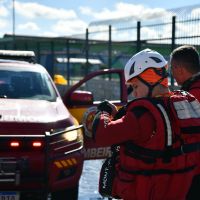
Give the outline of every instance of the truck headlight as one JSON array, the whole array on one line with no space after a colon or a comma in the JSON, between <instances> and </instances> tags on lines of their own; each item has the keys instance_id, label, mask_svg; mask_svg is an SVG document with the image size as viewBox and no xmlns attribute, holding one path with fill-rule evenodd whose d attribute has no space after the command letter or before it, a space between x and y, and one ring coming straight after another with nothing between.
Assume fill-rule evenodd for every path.
<instances>
[{"instance_id":1,"label":"truck headlight","mask_svg":"<svg viewBox=\"0 0 200 200\"><path fill-rule=\"evenodd\" d=\"M71 129L73 130L69 130L69 129L68 127L66 130L67 132L63 135L64 139L65 139L70 142L72 141L79 140L77 141L83 140L83 138L82 129L80 128L75 129L75 126L69 128Z\"/></svg>"},{"instance_id":2,"label":"truck headlight","mask_svg":"<svg viewBox=\"0 0 200 200\"><path fill-rule=\"evenodd\" d=\"M78 131L76 130L72 130L74 131L70 131L64 134L64 138L69 141L72 141L77 140L78 136Z\"/></svg>"}]
</instances>

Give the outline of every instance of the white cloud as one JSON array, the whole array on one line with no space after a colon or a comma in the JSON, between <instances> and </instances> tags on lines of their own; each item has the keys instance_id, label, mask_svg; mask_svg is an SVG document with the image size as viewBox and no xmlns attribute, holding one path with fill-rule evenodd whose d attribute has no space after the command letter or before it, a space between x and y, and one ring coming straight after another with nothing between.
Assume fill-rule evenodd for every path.
<instances>
[{"instance_id":1,"label":"white cloud","mask_svg":"<svg viewBox=\"0 0 200 200\"><path fill-rule=\"evenodd\" d=\"M165 16L167 13L165 9L159 8L147 8L142 5L138 4L137 5L120 2L115 5L115 10L110 10L106 8L99 12L95 12L95 11L88 7L81 7L79 8L82 14L90 16L92 16L97 20L103 20L120 18L133 16L135 19L136 20L148 19L152 18Z\"/></svg>"},{"instance_id":2,"label":"white cloud","mask_svg":"<svg viewBox=\"0 0 200 200\"><path fill-rule=\"evenodd\" d=\"M52 31L59 34L64 35L69 35L67 36L74 34L84 33L86 29L87 25L84 21L80 20L76 19L78 20L66 21L61 20L56 23L52 28Z\"/></svg>"},{"instance_id":3,"label":"white cloud","mask_svg":"<svg viewBox=\"0 0 200 200\"><path fill-rule=\"evenodd\" d=\"M180 37L183 36L183 37L187 35L188 36L198 36L199 34L199 22L194 22L189 24L187 23L177 23L176 28L176 29L179 34L176 35Z\"/></svg>"},{"instance_id":4,"label":"white cloud","mask_svg":"<svg viewBox=\"0 0 200 200\"><path fill-rule=\"evenodd\" d=\"M6 7L2 6L0 6L0 16L3 17L7 17L8 15L8 9Z\"/></svg>"},{"instance_id":5,"label":"white cloud","mask_svg":"<svg viewBox=\"0 0 200 200\"><path fill-rule=\"evenodd\" d=\"M0 24L1 30L7 28L8 28L8 21L6 20L1 20L0 18Z\"/></svg>"},{"instance_id":6,"label":"white cloud","mask_svg":"<svg viewBox=\"0 0 200 200\"><path fill-rule=\"evenodd\" d=\"M146 39L151 38L151 39L156 38L158 38L158 32L151 28L147 27L142 27L141 30L141 37L142 39Z\"/></svg>"},{"instance_id":7,"label":"white cloud","mask_svg":"<svg viewBox=\"0 0 200 200\"><path fill-rule=\"evenodd\" d=\"M23 24L19 24L17 28L20 30L25 30L32 31L30 30L35 31L39 30L39 28L36 23L30 22Z\"/></svg>"},{"instance_id":8,"label":"white cloud","mask_svg":"<svg viewBox=\"0 0 200 200\"><path fill-rule=\"evenodd\" d=\"M43 17L41 18L52 19L72 19L77 18L76 13L72 10L67 10L60 8L61 9L55 8L54 8L43 5L36 3L22 3L18 1L16 1L15 4L15 8L18 15L21 15L30 19L38 18Z\"/></svg>"},{"instance_id":9,"label":"white cloud","mask_svg":"<svg viewBox=\"0 0 200 200\"><path fill-rule=\"evenodd\" d=\"M7 34L11 34L12 29L10 28L8 24L10 23L6 20L4 20L0 19L0 28L1 26L0 30L0 34L1 38L3 35L7 33Z\"/></svg>"},{"instance_id":10,"label":"white cloud","mask_svg":"<svg viewBox=\"0 0 200 200\"><path fill-rule=\"evenodd\" d=\"M44 31L42 35L44 36L51 37L58 37L59 35L57 33L49 31L45 31L45 33Z\"/></svg>"},{"instance_id":11,"label":"white cloud","mask_svg":"<svg viewBox=\"0 0 200 200\"><path fill-rule=\"evenodd\" d=\"M193 9L191 13L192 18L193 17L197 17L198 16L199 18L200 12L200 8L195 8L197 9Z\"/></svg>"},{"instance_id":12,"label":"white cloud","mask_svg":"<svg viewBox=\"0 0 200 200\"><path fill-rule=\"evenodd\" d=\"M15 33L18 34L30 35L30 34L46 36L54 36L65 35L85 33L85 30L88 24L78 17L75 10L51 7L34 2L22 2L18 0L15 0L16 23L16 29ZM7 14L12 15L12 3L8 3L10 4L6 4L9 11L3 6L0 7L0 15L4 16ZM7 24L0 20L0 27L2 28ZM7 23L10 28L12 31L12 23Z\"/></svg>"},{"instance_id":13,"label":"white cloud","mask_svg":"<svg viewBox=\"0 0 200 200\"><path fill-rule=\"evenodd\" d=\"M81 6L79 9L82 14L85 15L93 16L94 15L94 11L90 8L89 7L85 7Z\"/></svg>"}]
</instances>

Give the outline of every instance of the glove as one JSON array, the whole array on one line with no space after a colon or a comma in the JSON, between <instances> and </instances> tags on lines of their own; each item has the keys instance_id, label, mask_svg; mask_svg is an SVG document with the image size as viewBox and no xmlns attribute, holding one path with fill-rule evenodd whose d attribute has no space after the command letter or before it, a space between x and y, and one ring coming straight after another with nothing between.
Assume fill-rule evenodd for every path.
<instances>
[{"instance_id":1,"label":"glove","mask_svg":"<svg viewBox=\"0 0 200 200\"><path fill-rule=\"evenodd\" d=\"M114 121L115 120L122 118L125 114L126 115L127 106L126 108L126 106L122 106L118 111L114 117Z\"/></svg>"},{"instance_id":2,"label":"glove","mask_svg":"<svg viewBox=\"0 0 200 200\"><path fill-rule=\"evenodd\" d=\"M118 111L116 106L108 101L109 100L105 100L103 101L97 106L97 110L100 111L104 111L108 113L114 117L117 112Z\"/></svg>"}]
</instances>

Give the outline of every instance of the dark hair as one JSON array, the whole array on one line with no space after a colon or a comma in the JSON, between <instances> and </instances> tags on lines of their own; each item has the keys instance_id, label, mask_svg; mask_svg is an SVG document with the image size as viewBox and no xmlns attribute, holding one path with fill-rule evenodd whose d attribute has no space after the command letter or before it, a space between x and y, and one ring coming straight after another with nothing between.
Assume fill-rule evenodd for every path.
<instances>
[{"instance_id":1,"label":"dark hair","mask_svg":"<svg viewBox=\"0 0 200 200\"><path fill-rule=\"evenodd\" d=\"M173 60L179 62L183 64L183 65L188 71L192 73L196 73L200 71L200 63L199 54L197 50L194 46L187 45L183 45L173 50L171 54L171 61Z\"/></svg>"}]
</instances>

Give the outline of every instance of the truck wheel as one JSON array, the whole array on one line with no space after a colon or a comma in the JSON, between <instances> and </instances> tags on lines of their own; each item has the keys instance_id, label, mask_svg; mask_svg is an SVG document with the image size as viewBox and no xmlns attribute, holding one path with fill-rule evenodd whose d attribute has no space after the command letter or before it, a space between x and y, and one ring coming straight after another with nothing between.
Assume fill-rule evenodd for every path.
<instances>
[{"instance_id":1,"label":"truck wheel","mask_svg":"<svg viewBox=\"0 0 200 200\"><path fill-rule=\"evenodd\" d=\"M77 186L69 189L58 191L51 193L51 200L67 200L65 199L70 200L78 200L78 184Z\"/></svg>"}]
</instances>

